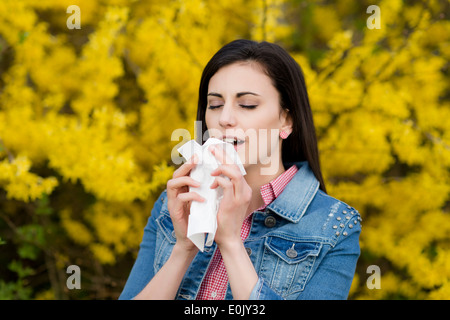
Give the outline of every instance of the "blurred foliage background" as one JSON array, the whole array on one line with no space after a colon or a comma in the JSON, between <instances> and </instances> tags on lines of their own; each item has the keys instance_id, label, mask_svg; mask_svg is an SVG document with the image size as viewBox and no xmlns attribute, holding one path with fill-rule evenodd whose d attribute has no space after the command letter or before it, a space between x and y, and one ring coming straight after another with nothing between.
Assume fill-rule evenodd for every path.
<instances>
[{"instance_id":1,"label":"blurred foliage background","mask_svg":"<svg viewBox=\"0 0 450 320\"><path fill-rule=\"evenodd\" d=\"M238 38L273 41L287 49L304 69L318 135L322 166L329 194L356 207L363 216L361 241L362 253L350 295L351 299L450 299L450 107L449 100L450 6L447 0L341 0L188 0L150 1L128 0L0 0L0 299L116 299L121 291L136 256L146 222L154 202L172 174L171 150L181 141L170 141L174 129L185 128L193 134L198 86L202 70L209 59L223 44ZM74 264L81 268L81 289L68 290L66 268ZM381 29L367 29L368 5L378 5L381 13ZM81 10L81 29L68 29L65 22L72 16L65 9L75 3ZM381 271L381 289L368 289L369 265L378 265Z\"/></svg>"}]
</instances>

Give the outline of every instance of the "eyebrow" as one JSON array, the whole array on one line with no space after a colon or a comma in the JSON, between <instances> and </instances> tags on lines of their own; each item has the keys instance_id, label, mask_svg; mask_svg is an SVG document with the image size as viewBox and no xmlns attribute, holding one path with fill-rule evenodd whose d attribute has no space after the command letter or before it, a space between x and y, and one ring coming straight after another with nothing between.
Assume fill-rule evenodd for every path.
<instances>
[{"instance_id":1,"label":"eyebrow","mask_svg":"<svg viewBox=\"0 0 450 320\"><path fill-rule=\"evenodd\" d=\"M259 94L252 92L247 91L245 92L240 92L235 95L239 98L245 95L250 95L259 96ZM215 96L220 98L224 98L223 97L221 94L213 92L209 92L211 93L208 93L208 96Z\"/></svg>"}]
</instances>

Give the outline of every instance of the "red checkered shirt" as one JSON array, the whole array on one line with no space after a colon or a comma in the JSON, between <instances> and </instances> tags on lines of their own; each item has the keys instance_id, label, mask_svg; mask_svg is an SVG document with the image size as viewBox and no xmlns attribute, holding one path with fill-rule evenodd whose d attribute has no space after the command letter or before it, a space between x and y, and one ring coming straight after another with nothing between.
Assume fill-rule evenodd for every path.
<instances>
[{"instance_id":1,"label":"red checkered shirt","mask_svg":"<svg viewBox=\"0 0 450 320\"><path fill-rule=\"evenodd\" d=\"M219 249L217 249L207 270L196 299L199 300L224 300L227 291L228 277L224 263ZM261 186L260 190L264 203L265 204L256 210L262 210L276 198L278 197L296 173L298 171L297 167L294 165L291 167L278 177L265 185ZM250 231L253 212L245 219L241 228L241 238L243 242L247 238Z\"/></svg>"}]
</instances>

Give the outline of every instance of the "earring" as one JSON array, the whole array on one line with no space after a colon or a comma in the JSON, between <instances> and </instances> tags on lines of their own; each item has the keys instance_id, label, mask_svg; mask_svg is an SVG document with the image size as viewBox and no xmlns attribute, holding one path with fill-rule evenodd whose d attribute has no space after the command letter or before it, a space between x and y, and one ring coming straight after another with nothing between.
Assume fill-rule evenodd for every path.
<instances>
[{"instance_id":1,"label":"earring","mask_svg":"<svg viewBox=\"0 0 450 320\"><path fill-rule=\"evenodd\" d=\"M286 139L289 135L287 132L283 131L280 132L280 136L282 139Z\"/></svg>"}]
</instances>

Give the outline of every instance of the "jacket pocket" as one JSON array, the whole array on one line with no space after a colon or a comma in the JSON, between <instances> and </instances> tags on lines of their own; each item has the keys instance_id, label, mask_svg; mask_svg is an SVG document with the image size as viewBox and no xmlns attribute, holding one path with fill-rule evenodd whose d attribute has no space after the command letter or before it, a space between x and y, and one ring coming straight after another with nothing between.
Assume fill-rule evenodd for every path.
<instances>
[{"instance_id":1,"label":"jacket pocket","mask_svg":"<svg viewBox=\"0 0 450 320\"><path fill-rule=\"evenodd\" d=\"M174 234L173 224L169 215L164 213L156 219L157 228L156 233L156 242L155 251L154 268L155 274L159 271L169 258L176 241Z\"/></svg>"},{"instance_id":2,"label":"jacket pocket","mask_svg":"<svg viewBox=\"0 0 450 320\"><path fill-rule=\"evenodd\" d=\"M315 239L294 239L289 237L277 236L270 236L265 239L264 248L263 260L261 265L260 276L265 279L271 288L280 295L285 296L297 292L302 291L308 281L316 259L320 252L323 244Z\"/></svg>"}]
</instances>

